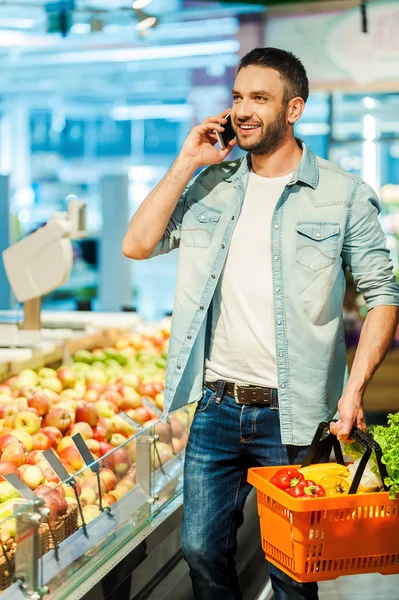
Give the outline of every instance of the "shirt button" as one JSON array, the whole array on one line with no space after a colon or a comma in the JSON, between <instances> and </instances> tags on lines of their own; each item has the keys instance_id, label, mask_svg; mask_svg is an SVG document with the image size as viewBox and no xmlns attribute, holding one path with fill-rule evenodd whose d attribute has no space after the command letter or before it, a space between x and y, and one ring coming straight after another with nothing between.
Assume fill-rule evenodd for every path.
<instances>
[{"instance_id":1,"label":"shirt button","mask_svg":"<svg viewBox=\"0 0 399 600\"><path fill-rule=\"evenodd\" d=\"M278 224L274 224L274 228L277 229L279 228L279 225Z\"/></svg>"},{"instance_id":2,"label":"shirt button","mask_svg":"<svg viewBox=\"0 0 399 600\"><path fill-rule=\"evenodd\" d=\"M215 275L213 273L211 276L212 279L215 279Z\"/></svg>"},{"instance_id":3,"label":"shirt button","mask_svg":"<svg viewBox=\"0 0 399 600\"><path fill-rule=\"evenodd\" d=\"M276 323L277 321L277 325L281 325L281 320L277 320Z\"/></svg>"},{"instance_id":4,"label":"shirt button","mask_svg":"<svg viewBox=\"0 0 399 600\"><path fill-rule=\"evenodd\" d=\"M285 356L283 352L280 352L279 355L279 357L283 358Z\"/></svg>"},{"instance_id":5,"label":"shirt button","mask_svg":"<svg viewBox=\"0 0 399 600\"><path fill-rule=\"evenodd\" d=\"M276 254L274 257L274 260L278 260L279 258L278 254L277 256Z\"/></svg>"},{"instance_id":6,"label":"shirt button","mask_svg":"<svg viewBox=\"0 0 399 600\"><path fill-rule=\"evenodd\" d=\"M321 234L320 233L316 233L316 237L319 238L321 237Z\"/></svg>"},{"instance_id":7,"label":"shirt button","mask_svg":"<svg viewBox=\"0 0 399 600\"><path fill-rule=\"evenodd\" d=\"M181 366L179 365L177 365L177 369L180 370L181 368Z\"/></svg>"},{"instance_id":8,"label":"shirt button","mask_svg":"<svg viewBox=\"0 0 399 600\"><path fill-rule=\"evenodd\" d=\"M223 243L221 247L223 249L225 249L225 245Z\"/></svg>"},{"instance_id":9,"label":"shirt button","mask_svg":"<svg viewBox=\"0 0 399 600\"><path fill-rule=\"evenodd\" d=\"M277 292L281 291L280 290L280 287L276 287L275 290Z\"/></svg>"},{"instance_id":10,"label":"shirt button","mask_svg":"<svg viewBox=\"0 0 399 600\"><path fill-rule=\"evenodd\" d=\"M191 340L193 338L191 337L193 336L189 335L188 334L187 339Z\"/></svg>"},{"instance_id":11,"label":"shirt button","mask_svg":"<svg viewBox=\"0 0 399 600\"><path fill-rule=\"evenodd\" d=\"M204 220L204 216L202 214L200 217L200 220Z\"/></svg>"},{"instance_id":12,"label":"shirt button","mask_svg":"<svg viewBox=\"0 0 399 600\"><path fill-rule=\"evenodd\" d=\"M235 220L235 216L232 216L231 220Z\"/></svg>"},{"instance_id":13,"label":"shirt button","mask_svg":"<svg viewBox=\"0 0 399 600\"><path fill-rule=\"evenodd\" d=\"M200 310L204 310L204 306L200 306Z\"/></svg>"},{"instance_id":14,"label":"shirt button","mask_svg":"<svg viewBox=\"0 0 399 600\"><path fill-rule=\"evenodd\" d=\"M284 389L286 388L286 384L282 383L284 384L281 384L281 388Z\"/></svg>"}]
</instances>

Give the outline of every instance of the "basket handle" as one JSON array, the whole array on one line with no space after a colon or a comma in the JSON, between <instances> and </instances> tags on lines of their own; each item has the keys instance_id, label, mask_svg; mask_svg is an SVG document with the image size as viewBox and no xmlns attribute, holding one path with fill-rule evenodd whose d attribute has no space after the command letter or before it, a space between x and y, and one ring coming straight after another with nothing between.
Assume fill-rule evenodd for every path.
<instances>
[{"instance_id":1,"label":"basket handle","mask_svg":"<svg viewBox=\"0 0 399 600\"><path fill-rule=\"evenodd\" d=\"M380 446L370 435L355 427L350 432L350 437L359 443L365 450L357 469L350 487L348 494L355 494L358 488L372 451L376 452L375 453L377 464L384 489L388 490L385 481L387 474L386 468L382 461L382 451ZM316 457L322 441L329 453L334 449L335 457L337 463L344 465L344 459L339 441L335 435L330 432L330 423L337 421L333 420L330 422L322 422L318 427L309 449L302 463L302 467L306 467L315 462L317 462ZM329 433L325 435L327 428Z\"/></svg>"}]
</instances>

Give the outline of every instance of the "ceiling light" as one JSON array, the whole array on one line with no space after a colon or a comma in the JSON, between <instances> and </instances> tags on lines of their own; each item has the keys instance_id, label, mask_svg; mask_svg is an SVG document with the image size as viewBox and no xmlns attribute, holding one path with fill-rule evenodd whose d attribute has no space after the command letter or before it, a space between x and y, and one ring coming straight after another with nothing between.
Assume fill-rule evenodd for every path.
<instances>
[{"instance_id":1,"label":"ceiling light","mask_svg":"<svg viewBox=\"0 0 399 600\"><path fill-rule=\"evenodd\" d=\"M139 10L149 5L152 1L153 0L134 0L132 5L133 9Z\"/></svg>"},{"instance_id":2,"label":"ceiling light","mask_svg":"<svg viewBox=\"0 0 399 600\"><path fill-rule=\"evenodd\" d=\"M136 16L137 15L138 22L136 25L136 30L140 32L146 31L148 29L155 26L157 22L157 18L153 16L151 16L144 12L140 10L137 10Z\"/></svg>"}]
</instances>

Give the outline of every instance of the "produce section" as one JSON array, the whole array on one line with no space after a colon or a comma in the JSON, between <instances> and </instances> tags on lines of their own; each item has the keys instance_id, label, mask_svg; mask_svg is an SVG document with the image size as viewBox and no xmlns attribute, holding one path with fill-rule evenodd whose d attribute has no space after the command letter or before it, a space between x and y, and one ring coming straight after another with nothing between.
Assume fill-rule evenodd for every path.
<instances>
[{"instance_id":1,"label":"produce section","mask_svg":"<svg viewBox=\"0 0 399 600\"><path fill-rule=\"evenodd\" d=\"M169 332L168 325L162 324L139 332L126 332L118 336L112 346L76 350L71 361L54 368L45 366L35 369L25 369L0 383L0 542L0 588L8 593L14 572L18 572L18 558L23 518L14 515L15 511L21 515L33 510L38 516L40 525L36 533L40 549L37 559L54 551L61 552L69 537L79 535L78 528L86 537L89 528L98 520L108 519L109 528L115 516L134 524L132 517L142 522L156 514L165 502L171 501L181 488L183 452L187 442L189 425L194 411L190 408L171 415L165 423L159 419L163 406L163 393ZM49 462L49 450L65 471L65 478L60 478ZM76 434L81 436L89 452L89 467L77 445ZM13 474L23 485L20 491L6 479ZM38 504L28 496L23 503L24 489L41 500ZM92 538L98 540L98 533Z\"/></svg>"}]
</instances>

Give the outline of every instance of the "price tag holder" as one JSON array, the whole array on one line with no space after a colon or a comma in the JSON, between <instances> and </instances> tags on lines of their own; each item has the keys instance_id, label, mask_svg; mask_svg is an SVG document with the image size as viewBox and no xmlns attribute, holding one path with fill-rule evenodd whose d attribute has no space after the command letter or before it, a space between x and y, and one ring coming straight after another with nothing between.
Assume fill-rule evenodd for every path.
<instances>
[{"instance_id":1,"label":"price tag holder","mask_svg":"<svg viewBox=\"0 0 399 600\"><path fill-rule=\"evenodd\" d=\"M117 416L120 416L127 423L134 428L134 429L139 431L144 429L143 425L130 417L126 413L122 412Z\"/></svg>"},{"instance_id":2,"label":"price tag holder","mask_svg":"<svg viewBox=\"0 0 399 600\"><path fill-rule=\"evenodd\" d=\"M38 501L38 496L35 495L32 490L31 490L14 474L4 474L4 479L10 483L18 492L24 499L31 503Z\"/></svg>"},{"instance_id":3,"label":"price tag holder","mask_svg":"<svg viewBox=\"0 0 399 600\"><path fill-rule=\"evenodd\" d=\"M98 472L100 467L98 463L96 463L81 434L82 433L76 433L72 438L83 459L85 463L91 470L94 473Z\"/></svg>"},{"instance_id":4,"label":"price tag holder","mask_svg":"<svg viewBox=\"0 0 399 600\"><path fill-rule=\"evenodd\" d=\"M162 412L156 405L156 404L146 397L143 397L142 399L142 403L148 408L159 418L161 417L163 413Z\"/></svg>"},{"instance_id":5,"label":"price tag holder","mask_svg":"<svg viewBox=\"0 0 399 600\"><path fill-rule=\"evenodd\" d=\"M54 471L62 483L66 481L66 480L71 479L71 476L66 470L52 449L47 450L43 451L43 455Z\"/></svg>"}]
</instances>

